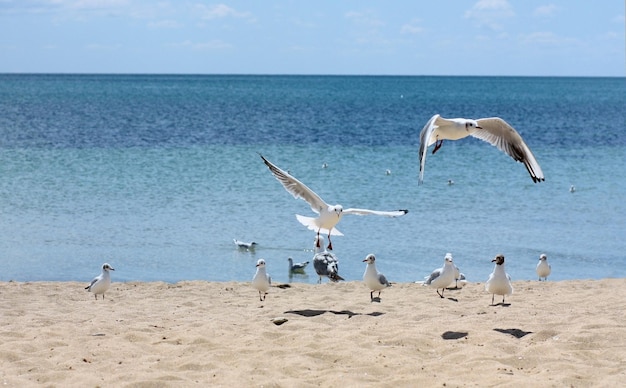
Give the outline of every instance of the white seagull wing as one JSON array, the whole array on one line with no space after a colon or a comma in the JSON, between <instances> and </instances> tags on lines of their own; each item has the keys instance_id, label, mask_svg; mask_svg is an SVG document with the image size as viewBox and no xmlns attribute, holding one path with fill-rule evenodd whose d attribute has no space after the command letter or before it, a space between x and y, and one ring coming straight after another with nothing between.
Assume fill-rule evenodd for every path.
<instances>
[{"instance_id":1,"label":"white seagull wing","mask_svg":"<svg viewBox=\"0 0 626 388\"><path fill-rule=\"evenodd\" d=\"M436 279L440 276L443 270L443 268L439 268L434 270L433 271L429 276L425 277L426 281L425 280L424 284L429 285Z\"/></svg>"},{"instance_id":2,"label":"white seagull wing","mask_svg":"<svg viewBox=\"0 0 626 388\"><path fill-rule=\"evenodd\" d=\"M313 211L319 214L321 209L325 209L330 206L317 195L317 194L304 184L288 173L279 168L270 162L260 154L259 154L266 165L275 177L294 198L298 199L302 199L309 203Z\"/></svg>"},{"instance_id":3,"label":"white seagull wing","mask_svg":"<svg viewBox=\"0 0 626 388\"><path fill-rule=\"evenodd\" d=\"M391 217L397 217L402 216L408 213L408 210L383 211L379 211L366 209L353 208L349 208L342 211L343 214L368 215L375 215Z\"/></svg>"},{"instance_id":4,"label":"white seagull wing","mask_svg":"<svg viewBox=\"0 0 626 388\"><path fill-rule=\"evenodd\" d=\"M434 140L431 143L432 135L436 128L436 124L435 123L440 116L439 114L436 114L427 122L420 133L420 141L419 154L420 166L419 179L418 184L423 184L423 179L427 150L430 145L434 143Z\"/></svg>"},{"instance_id":5,"label":"white seagull wing","mask_svg":"<svg viewBox=\"0 0 626 388\"><path fill-rule=\"evenodd\" d=\"M524 164L528 171L534 183L545 180L542 170L530 149L516 130L505 121L497 117L485 118L476 120L478 125L483 129L478 129L471 135L489 143L496 147L510 156L515 160Z\"/></svg>"},{"instance_id":6,"label":"white seagull wing","mask_svg":"<svg viewBox=\"0 0 626 388\"><path fill-rule=\"evenodd\" d=\"M90 290L93 285L102 278L101 277L100 275L96 277L95 277L85 289Z\"/></svg>"}]
</instances>

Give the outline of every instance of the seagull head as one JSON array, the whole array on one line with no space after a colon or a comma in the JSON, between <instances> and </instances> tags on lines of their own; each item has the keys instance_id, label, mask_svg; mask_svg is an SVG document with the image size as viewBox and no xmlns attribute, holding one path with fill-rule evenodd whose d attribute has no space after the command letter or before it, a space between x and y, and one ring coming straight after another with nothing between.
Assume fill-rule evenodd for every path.
<instances>
[{"instance_id":1,"label":"seagull head","mask_svg":"<svg viewBox=\"0 0 626 388\"><path fill-rule=\"evenodd\" d=\"M264 259L259 259L257 262L256 266L257 268L261 268L265 267L266 264Z\"/></svg>"},{"instance_id":2,"label":"seagull head","mask_svg":"<svg viewBox=\"0 0 626 388\"><path fill-rule=\"evenodd\" d=\"M445 257L444 259L446 263L452 263L453 261L453 257L451 253L446 253Z\"/></svg>"},{"instance_id":3,"label":"seagull head","mask_svg":"<svg viewBox=\"0 0 626 388\"><path fill-rule=\"evenodd\" d=\"M498 265L500 265L504 264L504 255L500 254L499 254L491 261L494 262Z\"/></svg>"},{"instance_id":4,"label":"seagull head","mask_svg":"<svg viewBox=\"0 0 626 388\"><path fill-rule=\"evenodd\" d=\"M547 260L547 258L546 254L541 254L539 259L543 261Z\"/></svg>"},{"instance_id":5,"label":"seagull head","mask_svg":"<svg viewBox=\"0 0 626 388\"><path fill-rule=\"evenodd\" d=\"M465 127L468 132L474 129L481 129L483 128L479 126L475 120L466 120L465 123Z\"/></svg>"},{"instance_id":6,"label":"seagull head","mask_svg":"<svg viewBox=\"0 0 626 388\"><path fill-rule=\"evenodd\" d=\"M370 254L366 256L366 258L362 261L365 262L368 264L371 264L375 262L375 258L374 254Z\"/></svg>"},{"instance_id":7,"label":"seagull head","mask_svg":"<svg viewBox=\"0 0 626 388\"><path fill-rule=\"evenodd\" d=\"M102 267L103 270L105 271L114 270L114 268L109 265L111 264L105 263L104 263Z\"/></svg>"},{"instance_id":8,"label":"seagull head","mask_svg":"<svg viewBox=\"0 0 626 388\"><path fill-rule=\"evenodd\" d=\"M342 216L343 208L341 205L334 205L336 206L332 207L332 211L336 213L338 218Z\"/></svg>"}]
</instances>

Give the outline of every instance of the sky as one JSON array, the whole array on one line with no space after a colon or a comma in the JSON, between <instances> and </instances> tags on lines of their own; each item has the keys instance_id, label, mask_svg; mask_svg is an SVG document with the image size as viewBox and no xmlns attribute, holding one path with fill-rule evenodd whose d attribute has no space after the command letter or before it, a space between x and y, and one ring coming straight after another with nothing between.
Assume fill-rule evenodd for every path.
<instances>
[{"instance_id":1,"label":"sky","mask_svg":"<svg viewBox=\"0 0 626 388\"><path fill-rule=\"evenodd\" d=\"M625 33L625 0L453 0L443 1L305 0L223 1L73 0L0 0L0 73L124 73L213 74L325 74L348 75L453 75L538 76L626 76Z\"/></svg>"}]
</instances>

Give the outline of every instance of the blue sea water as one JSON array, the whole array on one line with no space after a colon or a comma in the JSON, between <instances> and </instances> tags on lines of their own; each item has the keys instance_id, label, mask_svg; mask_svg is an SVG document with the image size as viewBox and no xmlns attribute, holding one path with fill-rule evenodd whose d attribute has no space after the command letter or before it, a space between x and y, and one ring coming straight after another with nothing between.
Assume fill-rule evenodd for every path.
<instances>
[{"instance_id":1,"label":"blue sea water","mask_svg":"<svg viewBox=\"0 0 626 388\"><path fill-rule=\"evenodd\" d=\"M289 278L286 257L299 261L311 260L314 233L297 223L294 214L313 215L308 205L287 193L263 164L258 153L291 173L331 203L381 210L410 209L402 218L345 216L337 228L346 235L333 238L334 250L340 260L340 273L348 280L361 280L366 254L376 253L378 268L396 283L420 280L441 264L447 251L471 281L484 281L493 268L492 257L504 253L507 270L515 280L536 279L534 269L540 253L546 253L553 268L551 280L626 277L626 82L625 78L491 77L267 76L189 75L48 75L4 74L0 76L0 281L91 280L105 260L115 267L114 281L251 280L257 258L264 258L275 282L317 282L314 270ZM445 117L503 117L521 133L541 165L547 180L535 185L522 165L483 141L469 139L445 143L438 153L427 157L424 185L417 186L419 130L435 112ZM239 251L232 238L258 242L255 252Z\"/></svg>"}]
</instances>

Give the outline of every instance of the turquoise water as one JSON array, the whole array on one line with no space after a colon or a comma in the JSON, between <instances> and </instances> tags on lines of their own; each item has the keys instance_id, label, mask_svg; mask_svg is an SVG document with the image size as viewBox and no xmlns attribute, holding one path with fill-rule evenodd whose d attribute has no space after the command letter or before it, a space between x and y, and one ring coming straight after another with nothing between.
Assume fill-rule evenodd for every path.
<instances>
[{"instance_id":1,"label":"turquoise water","mask_svg":"<svg viewBox=\"0 0 626 388\"><path fill-rule=\"evenodd\" d=\"M317 282L313 268L307 268L308 276L288 277L287 256L299 262L312 258L313 233L298 223L293 214L312 215L308 205L287 193L264 166L257 151L305 183L330 203L381 210L409 209L409 214L397 219L345 216L338 227L346 236L332 238L343 278L360 280L364 269L363 258L369 253L377 254L377 266L393 282L417 281L442 264L445 252L452 252L459 267L471 281L486 281L494 254L504 253L508 271L515 280L535 279L534 268L540 253L546 253L553 268L552 280L613 277L626 277L625 257L626 195L626 80L619 78L220 76L0 75L0 280L90 280L105 260L115 266L114 281L251 280L257 258L265 258L274 281ZM417 186L417 149L421 127L436 112L445 117L502 117L518 129L536 155L547 181L534 185L523 166L486 143L473 139L445 143L439 153L427 157L424 185ZM231 239L254 240L259 244L255 252L241 252Z\"/></svg>"}]
</instances>

